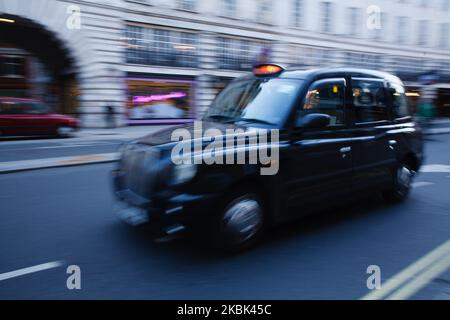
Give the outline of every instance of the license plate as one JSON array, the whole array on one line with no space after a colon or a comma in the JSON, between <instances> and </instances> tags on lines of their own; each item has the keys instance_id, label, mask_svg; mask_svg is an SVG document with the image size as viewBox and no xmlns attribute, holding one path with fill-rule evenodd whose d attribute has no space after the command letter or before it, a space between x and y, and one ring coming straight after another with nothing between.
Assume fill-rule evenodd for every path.
<instances>
[{"instance_id":1,"label":"license plate","mask_svg":"<svg viewBox=\"0 0 450 320\"><path fill-rule=\"evenodd\" d=\"M121 219L123 220L127 223L133 226L136 226L144 224L148 222L149 220L148 214L147 210L140 208L131 206L128 204L124 202L117 202L115 206L115 210Z\"/></svg>"}]
</instances>

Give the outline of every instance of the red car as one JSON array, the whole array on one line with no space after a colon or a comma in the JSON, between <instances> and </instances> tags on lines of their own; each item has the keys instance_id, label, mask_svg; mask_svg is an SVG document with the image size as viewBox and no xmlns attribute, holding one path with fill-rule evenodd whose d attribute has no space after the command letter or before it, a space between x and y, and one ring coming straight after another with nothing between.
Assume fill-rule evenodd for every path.
<instances>
[{"instance_id":1,"label":"red car","mask_svg":"<svg viewBox=\"0 0 450 320\"><path fill-rule=\"evenodd\" d=\"M79 121L72 117L64 115L53 113L48 106L38 100L3 97L0 97L0 135L7 136L42 135L50 135L67 136L79 128Z\"/></svg>"}]
</instances>

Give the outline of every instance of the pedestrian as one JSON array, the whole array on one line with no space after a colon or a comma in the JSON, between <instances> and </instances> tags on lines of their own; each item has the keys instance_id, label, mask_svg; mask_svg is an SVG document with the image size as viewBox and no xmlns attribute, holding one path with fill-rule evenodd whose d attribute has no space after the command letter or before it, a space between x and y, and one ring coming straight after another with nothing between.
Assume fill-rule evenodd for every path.
<instances>
[{"instance_id":1,"label":"pedestrian","mask_svg":"<svg viewBox=\"0 0 450 320\"><path fill-rule=\"evenodd\" d=\"M431 85L427 84L422 87L420 100L418 107L418 112L419 118L423 126L427 127L436 116L436 108L434 102L436 95L436 89Z\"/></svg>"},{"instance_id":2,"label":"pedestrian","mask_svg":"<svg viewBox=\"0 0 450 320\"><path fill-rule=\"evenodd\" d=\"M108 128L115 128L115 120L114 116L115 114L114 109L111 105L107 105L106 108L106 123Z\"/></svg>"}]
</instances>

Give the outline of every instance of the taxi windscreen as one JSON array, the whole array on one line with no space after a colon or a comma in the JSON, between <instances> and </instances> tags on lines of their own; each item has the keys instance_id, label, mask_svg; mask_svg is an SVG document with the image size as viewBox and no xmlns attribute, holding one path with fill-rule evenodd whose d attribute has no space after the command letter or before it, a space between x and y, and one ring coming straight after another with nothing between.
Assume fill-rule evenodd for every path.
<instances>
[{"instance_id":1,"label":"taxi windscreen","mask_svg":"<svg viewBox=\"0 0 450 320\"><path fill-rule=\"evenodd\" d=\"M275 79L258 79L244 80L232 82L216 97L205 116L205 119L213 119L219 121L233 122L243 121L278 126L284 122L289 113L303 83L303 80L298 80L274 78Z\"/></svg>"}]
</instances>

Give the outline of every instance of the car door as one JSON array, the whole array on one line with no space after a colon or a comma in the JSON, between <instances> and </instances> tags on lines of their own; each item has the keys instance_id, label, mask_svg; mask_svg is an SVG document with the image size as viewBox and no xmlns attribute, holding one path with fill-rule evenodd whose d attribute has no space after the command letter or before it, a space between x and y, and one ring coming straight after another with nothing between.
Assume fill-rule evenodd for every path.
<instances>
[{"instance_id":1,"label":"car door","mask_svg":"<svg viewBox=\"0 0 450 320\"><path fill-rule=\"evenodd\" d=\"M8 106L4 101L0 100L0 136L3 135L10 135L12 123L11 124L10 113Z\"/></svg>"},{"instance_id":2,"label":"car door","mask_svg":"<svg viewBox=\"0 0 450 320\"><path fill-rule=\"evenodd\" d=\"M56 119L49 114L49 108L43 104L37 101L33 101L29 103L27 110L27 114L30 128L33 132L33 134L40 135L52 134L56 132L56 123L57 119Z\"/></svg>"},{"instance_id":3,"label":"car door","mask_svg":"<svg viewBox=\"0 0 450 320\"><path fill-rule=\"evenodd\" d=\"M286 184L286 207L312 207L316 208L324 204L329 204L329 200L336 199L351 192L352 174L352 154L351 146L352 136L347 127L345 107L346 101L346 80L342 78L335 79L325 79L316 81L311 84L299 109L298 117L300 118L309 113L322 113L330 116L331 121L328 127L312 129L295 128L293 133L288 151L289 176L285 177ZM300 210L299 212L309 212Z\"/></svg>"},{"instance_id":4,"label":"car door","mask_svg":"<svg viewBox=\"0 0 450 320\"><path fill-rule=\"evenodd\" d=\"M395 153L394 149L396 141L392 140L387 133L389 129L389 115L387 94L384 79L360 78L353 77L351 81L353 120L353 141L352 145L354 168L354 191L360 191L376 187L380 188L389 184L392 180L392 169L395 164Z\"/></svg>"},{"instance_id":5,"label":"car door","mask_svg":"<svg viewBox=\"0 0 450 320\"><path fill-rule=\"evenodd\" d=\"M5 100L1 102L1 106L0 129L2 132L2 134L9 135L22 135L27 134L28 123L25 118L23 105L19 102L14 100Z\"/></svg>"},{"instance_id":6,"label":"car door","mask_svg":"<svg viewBox=\"0 0 450 320\"><path fill-rule=\"evenodd\" d=\"M33 103L29 101L22 101L17 104L20 105L20 114L15 115L18 126L20 129L20 134L27 135L32 135L39 134L39 118L34 107Z\"/></svg>"}]
</instances>

